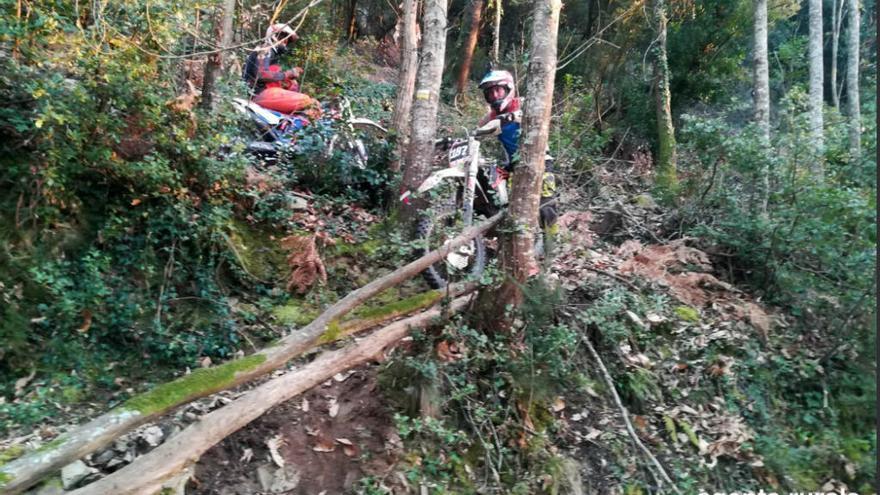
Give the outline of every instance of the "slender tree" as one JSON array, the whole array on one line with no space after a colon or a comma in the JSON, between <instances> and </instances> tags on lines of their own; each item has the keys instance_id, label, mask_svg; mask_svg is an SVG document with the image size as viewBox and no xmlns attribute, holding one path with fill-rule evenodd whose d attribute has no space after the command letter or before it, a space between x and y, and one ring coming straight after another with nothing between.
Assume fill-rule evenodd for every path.
<instances>
[{"instance_id":1,"label":"slender tree","mask_svg":"<svg viewBox=\"0 0 880 495\"><path fill-rule=\"evenodd\" d=\"M856 157L860 155L860 144L861 124L859 87L860 35L860 16L858 0L848 0L848 38L847 49L848 53L847 60L847 94L849 125L849 146L851 156Z\"/></svg>"},{"instance_id":2,"label":"slender tree","mask_svg":"<svg viewBox=\"0 0 880 495\"><path fill-rule=\"evenodd\" d=\"M833 0L832 7L832 28L830 74L830 83L832 103L835 109L839 111L840 92L838 85L838 61L839 43L844 7L847 0Z\"/></svg>"},{"instance_id":3,"label":"slender tree","mask_svg":"<svg viewBox=\"0 0 880 495\"><path fill-rule=\"evenodd\" d=\"M357 0L346 0L345 5L345 28L347 40L351 42L355 40L357 36L357 23L356 19L357 11Z\"/></svg>"},{"instance_id":4,"label":"slender tree","mask_svg":"<svg viewBox=\"0 0 880 495\"><path fill-rule=\"evenodd\" d=\"M425 0L423 19L423 34L415 85L415 96L412 108L410 124L411 133L403 173L402 190L413 190L429 175L434 149L433 142L437 125L437 115L445 52L447 13L447 0ZM417 198L413 198L400 208L404 220L412 220L420 209L424 207L424 201Z\"/></svg>"},{"instance_id":5,"label":"slender tree","mask_svg":"<svg viewBox=\"0 0 880 495\"><path fill-rule=\"evenodd\" d=\"M539 271L534 251L535 236L539 231L538 220L541 191L549 133L557 58L557 38L561 0L543 0L537 2L535 7L528 68L528 79L524 103L521 145L519 149L520 161L513 175L509 210L510 220L516 228L502 239L502 264L508 276L501 288L498 308L501 312L507 304L518 304L522 299L521 286L526 279Z\"/></svg>"},{"instance_id":6,"label":"slender tree","mask_svg":"<svg viewBox=\"0 0 880 495\"><path fill-rule=\"evenodd\" d=\"M469 33L464 45L464 51L456 82L456 94L459 95L463 93L469 77L474 52L477 44L482 13L483 4L483 0L473 0L470 20Z\"/></svg>"},{"instance_id":7,"label":"slender tree","mask_svg":"<svg viewBox=\"0 0 880 495\"><path fill-rule=\"evenodd\" d=\"M654 76L658 139L658 150L656 163L657 175L657 185L664 194L673 194L677 186L676 157L676 146L675 135L671 112L670 78L667 60L667 20L665 0L654 0L653 9L653 15L658 34L657 40L656 55L654 59Z\"/></svg>"},{"instance_id":8,"label":"slender tree","mask_svg":"<svg viewBox=\"0 0 880 495\"><path fill-rule=\"evenodd\" d=\"M824 91L823 42L822 0L809 0L809 109L811 136L817 153L821 153L824 145L823 132L823 95ZM820 172L821 168L818 159L813 161L814 165L814 172Z\"/></svg>"},{"instance_id":9,"label":"slender tree","mask_svg":"<svg viewBox=\"0 0 880 495\"><path fill-rule=\"evenodd\" d=\"M493 32L493 43L491 55L491 60L493 64L497 65L499 61L500 41L500 30L502 11L502 0L494 0L493 5L494 9Z\"/></svg>"},{"instance_id":10,"label":"slender tree","mask_svg":"<svg viewBox=\"0 0 880 495\"><path fill-rule=\"evenodd\" d=\"M754 76L755 120L761 130L763 138L768 142L770 138L770 108L769 85L768 42L768 29L767 0L755 0L754 43Z\"/></svg>"},{"instance_id":11,"label":"slender tree","mask_svg":"<svg viewBox=\"0 0 880 495\"><path fill-rule=\"evenodd\" d=\"M403 157L409 141L412 103L418 64L418 32L417 17L419 0L403 0L403 13L399 27L401 54L401 63L398 75L398 87L392 119L394 129L397 134L398 157ZM390 168L392 172L397 172L400 168L400 158L392 161Z\"/></svg>"},{"instance_id":12,"label":"slender tree","mask_svg":"<svg viewBox=\"0 0 880 495\"><path fill-rule=\"evenodd\" d=\"M767 0L756 0L755 5L754 32L754 80L755 120L761 132L762 145L767 153L769 153L770 136L770 108L769 85L768 42L768 29ZM761 195L761 212L766 214L769 197L769 164L766 160L761 171L762 190Z\"/></svg>"},{"instance_id":13,"label":"slender tree","mask_svg":"<svg viewBox=\"0 0 880 495\"><path fill-rule=\"evenodd\" d=\"M223 65L224 54L224 50L218 50L208 56L208 60L205 68L203 81L201 106L208 110L212 110L214 106L214 94L216 82ZM236 1L234 0L223 0L220 12L215 15L214 22L216 37L219 46L224 49L232 45L233 25Z\"/></svg>"}]
</instances>

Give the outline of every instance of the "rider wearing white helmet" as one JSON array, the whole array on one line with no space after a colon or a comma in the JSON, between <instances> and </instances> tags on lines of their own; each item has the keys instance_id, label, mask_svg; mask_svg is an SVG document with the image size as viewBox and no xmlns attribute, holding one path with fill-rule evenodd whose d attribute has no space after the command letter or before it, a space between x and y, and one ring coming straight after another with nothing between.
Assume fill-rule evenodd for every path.
<instances>
[{"instance_id":1,"label":"rider wearing white helmet","mask_svg":"<svg viewBox=\"0 0 880 495\"><path fill-rule=\"evenodd\" d=\"M486 101L490 106L490 112L480 120L479 125L483 125L494 119L499 119L501 123L501 131L497 136L507 155L507 159L503 168L497 174L502 181L514 170L519 157L517 155L521 126L521 111L522 99L518 97L513 76L510 72L502 70L490 70L482 79L479 86ZM551 234L555 233L557 215L556 206L556 186L555 177L551 170L553 158L547 153L545 161L545 171L542 183L540 218L542 227Z\"/></svg>"},{"instance_id":2,"label":"rider wearing white helmet","mask_svg":"<svg viewBox=\"0 0 880 495\"><path fill-rule=\"evenodd\" d=\"M513 77L510 72L501 70L491 70L482 79L479 86L490 109L489 113L480 120L479 125L483 125L496 118L501 119L501 132L498 137L507 155L507 159L504 168L508 172L512 171L519 140L521 115L521 98L516 96L516 89Z\"/></svg>"},{"instance_id":3,"label":"rider wearing white helmet","mask_svg":"<svg viewBox=\"0 0 880 495\"><path fill-rule=\"evenodd\" d=\"M269 26L266 31L264 45L249 54L246 61L244 71L244 78L251 88L254 95L254 101L261 106L283 113L293 113L309 107L319 108L317 101L299 91L299 85L296 80L302 75L303 69L298 67L283 72L279 63L280 57L287 51L288 43L298 41L298 36L288 24L277 23Z\"/></svg>"}]
</instances>

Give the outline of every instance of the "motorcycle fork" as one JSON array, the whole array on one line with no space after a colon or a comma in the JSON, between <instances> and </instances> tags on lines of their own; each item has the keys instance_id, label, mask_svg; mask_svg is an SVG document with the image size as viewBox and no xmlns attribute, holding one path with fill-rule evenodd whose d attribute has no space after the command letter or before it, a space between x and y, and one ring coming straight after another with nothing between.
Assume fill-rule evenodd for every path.
<instances>
[{"instance_id":1,"label":"motorcycle fork","mask_svg":"<svg viewBox=\"0 0 880 495\"><path fill-rule=\"evenodd\" d=\"M463 199L464 213L463 217L464 227L472 226L474 213L474 201L477 175L479 164L479 151L480 143L473 137L469 137L468 146L470 161L465 179Z\"/></svg>"}]
</instances>

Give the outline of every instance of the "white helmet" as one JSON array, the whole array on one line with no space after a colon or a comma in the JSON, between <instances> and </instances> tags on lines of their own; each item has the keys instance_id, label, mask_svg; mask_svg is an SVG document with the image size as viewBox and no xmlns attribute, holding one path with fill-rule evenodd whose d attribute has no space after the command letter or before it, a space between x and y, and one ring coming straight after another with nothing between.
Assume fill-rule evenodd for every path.
<instances>
[{"instance_id":1,"label":"white helmet","mask_svg":"<svg viewBox=\"0 0 880 495\"><path fill-rule=\"evenodd\" d=\"M281 40L285 40L285 42L296 41L298 37L292 28L288 24L282 23L278 23L271 25L267 28L265 37L267 44L274 45Z\"/></svg>"},{"instance_id":2,"label":"white helmet","mask_svg":"<svg viewBox=\"0 0 880 495\"><path fill-rule=\"evenodd\" d=\"M479 85L479 87L483 92L485 99L496 112L500 112L504 111L516 96L516 90L513 77L510 72L502 70L491 70L484 76ZM505 95L499 99L491 99L487 90L496 86L500 86L506 89Z\"/></svg>"}]
</instances>

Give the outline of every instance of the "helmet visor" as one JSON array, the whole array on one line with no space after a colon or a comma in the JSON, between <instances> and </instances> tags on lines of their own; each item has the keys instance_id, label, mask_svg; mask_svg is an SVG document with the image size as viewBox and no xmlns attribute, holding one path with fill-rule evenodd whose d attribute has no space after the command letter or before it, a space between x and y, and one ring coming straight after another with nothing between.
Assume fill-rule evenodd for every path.
<instances>
[{"instance_id":1,"label":"helmet visor","mask_svg":"<svg viewBox=\"0 0 880 495\"><path fill-rule=\"evenodd\" d=\"M509 89L502 85L492 85L483 89L483 94L485 99L487 103L491 104L502 101L509 94Z\"/></svg>"}]
</instances>

